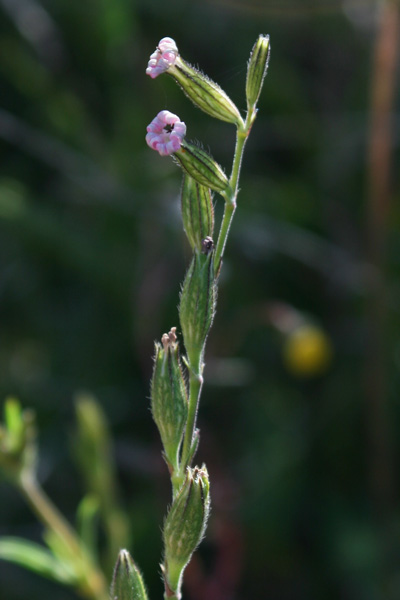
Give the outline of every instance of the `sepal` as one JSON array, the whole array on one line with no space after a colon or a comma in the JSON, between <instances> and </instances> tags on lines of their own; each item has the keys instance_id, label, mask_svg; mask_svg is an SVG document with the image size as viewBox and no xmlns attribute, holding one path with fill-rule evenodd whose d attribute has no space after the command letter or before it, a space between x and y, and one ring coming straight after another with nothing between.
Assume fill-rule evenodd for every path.
<instances>
[{"instance_id":1,"label":"sepal","mask_svg":"<svg viewBox=\"0 0 400 600\"><path fill-rule=\"evenodd\" d=\"M243 120L237 107L220 86L194 67L190 65L178 55L173 65L168 68L167 73L172 76L179 85L190 100L199 108L204 112L217 119L227 122L233 123L239 126L243 126Z\"/></svg>"},{"instance_id":2,"label":"sepal","mask_svg":"<svg viewBox=\"0 0 400 600\"><path fill-rule=\"evenodd\" d=\"M229 187L229 181L221 166L204 150L198 146L189 142L183 141L179 150L174 153L175 158L184 171L200 184L213 190L219 192L226 191Z\"/></svg>"},{"instance_id":3,"label":"sepal","mask_svg":"<svg viewBox=\"0 0 400 600\"><path fill-rule=\"evenodd\" d=\"M148 597L142 576L138 568L127 550L121 550L118 557L114 570L110 593L110 600L148 600Z\"/></svg>"},{"instance_id":4,"label":"sepal","mask_svg":"<svg viewBox=\"0 0 400 600\"><path fill-rule=\"evenodd\" d=\"M153 375L151 383L151 405L153 417L159 430L163 445L166 460L172 472L178 468L179 460L179 452L187 417L188 405L187 390L179 355L179 347L176 338L176 329L174 326L169 333L162 336L162 344L156 343Z\"/></svg>"},{"instance_id":5,"label":"sepal","mask_svg":"<svg viewBox=\"0 0 400 600\"><path fill-rule=\"evenodd\" d=\"M216 283L214 275L214 246L211 238L206 238L202 241L203 253L195 253L184 280L180 300L179 312L181 328L183 334L185 347L190 368L195 370L196 374L200 374L205 342L215 314L216 294Z\"/></svg>"},{"instance_id":6,"label":"sepal","mask_svg":"<svg viewBox=\"0 0 400 600\"><path fill-rule=\"evenodd\" d=\"M166 580L166 588L179 593L183 570L189 561L193 553L203 538L210 510L210 496L209 492L210 486L208 473L204 464L202 467L187 468L185 480L181 488L175 498L165 521L163 534L165 555L164 568L164 576Z\"/></svg>"}]
</instances>

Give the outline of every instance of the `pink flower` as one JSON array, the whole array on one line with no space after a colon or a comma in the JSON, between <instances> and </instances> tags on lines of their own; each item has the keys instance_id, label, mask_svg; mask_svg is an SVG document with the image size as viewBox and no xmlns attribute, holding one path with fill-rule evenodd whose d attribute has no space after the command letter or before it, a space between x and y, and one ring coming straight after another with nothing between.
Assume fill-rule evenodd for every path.
<instances>
[{"instance_id":1,"label":"pink flower","mask_svg":"<svg viewBox=\"0 0 400 600\"><path fill-rule=\"evenodd\" d=\"M163 72L167 71L170 66L174 65L176 58L178 55L178 50L175 42L172 38L166 37L159 41L159 43L157 48L153 54L151 54L146 73L153 79Z\"/></svg>"},{"instance_id":2,"label":"pink flower","mask_svg":"<svg viewBox=\"0 0 400 600\"><path fill-rule=\"evenodd\" d=\"M186 132L186 127L185 123L180 121L178 116L167 110L162 110L147 127L146 141L150 148L159 152L161 156L169 155L179 150Z\"/></svg>"}]
</instances>

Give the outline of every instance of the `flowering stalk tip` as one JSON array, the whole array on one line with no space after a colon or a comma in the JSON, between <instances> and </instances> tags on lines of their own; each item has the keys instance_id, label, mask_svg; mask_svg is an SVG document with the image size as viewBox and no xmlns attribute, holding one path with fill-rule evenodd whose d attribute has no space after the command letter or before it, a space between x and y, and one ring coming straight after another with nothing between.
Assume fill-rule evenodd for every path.
<instances>
[{"instance_id":1,"label":"flowering stalk tip","mask_svg":"<svg viewBox=\"0 0 400 600\"><path fill-rule=\"evenodd\" d=\"M161 156L171 155L180 149L183 140L186 134L186 126L184 122L180 121L179 117L167 110L162 110L158 114L147 127L146 141L150 148L159 152Z\"/></svg>"},{"instance_id":2,"label":"flowering stalk tip","mask_svg":"<svg viewBox=\"0 0 400 600\"><path fill-rule=\"evenodd\" d=\"M210 509L209 480L205 466L190 468L199 443L199 431L196 427L198 406L203 384L204 358L206 340L214 318L219 274L225 247L236 205L243 151L257 113L257 104L269 62L269 36L260 34L253 48L248 64L246 84L247 116L243 119L237 107L217 84L182 58L173 38L163 38L150 58L146 72L153 79L165 72L175 80L189 99L199 108L214 118L236 125L237 133L231 174L228 178L223 169L200 145L185 140L186 126L178 117L166 110L161 111L147 128L146 142L162 156L171 155L183 171L181 202L183 226L193 252L193 256L182 286L179 307L180 326L186 355L180 356L175 327L161 337L161 343L156 343L153 375L151 385L151 406L153 417L159 430L171 478L173 501L164 523L164 560L161 566L165 587L164 600L182 600L181 592L183 572L204 534ZM217 192L226 202L216 243L214 248L214 209L212 192ZM125 600L125 597L114 596L111 600Z\"/></svg>"}]
</instances>

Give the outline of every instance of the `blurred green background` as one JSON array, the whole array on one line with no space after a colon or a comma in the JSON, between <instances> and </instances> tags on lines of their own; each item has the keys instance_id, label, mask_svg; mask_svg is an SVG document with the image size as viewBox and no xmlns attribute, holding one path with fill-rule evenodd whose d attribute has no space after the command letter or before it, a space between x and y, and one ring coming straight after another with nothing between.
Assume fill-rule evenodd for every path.
<instances>
[{"instance_id":1,"label":"blurred green background","mask_svg":"<svg viewBox=\"0 0 400 600\"><path fill-rule=\"evenodd\" d=\"M170 496L168 475L160 454L160 441L148 407L153 341L177 323L178 292L190 257L179 215L180 172L170 159L162 159L145 145L145 126L165 107L186 121L189 139L199 139L229 171L234 141L233 127L200 113L166 75L153 81L144 74L149 56L162 36L174 37L183 56L217 81L243 110L246 61L258 33L271 35L271 62L243 166L240 200L223 266L216 319L207 345L205 383L199 418L201 441L197 462L206 461L212 481L213 510L206 539L186 575L185 600L393 600L400 597L400 511L398 498L400 323L400 227L398 163L400 140L396 4L365 0L204 0L200 2L139 0L0 0L0 399L12 394L36 411L40 434L39 478L45 489L71 521L85 488L74 455L75 395L85 390L96 395L111 424L122 500L132 523L130 550L142 569L152 598L163 597L158 565L161 553L160 529ZM4 562L0 564L0 600L74 600L74 592ZM0 481L0 535L18 535L40 542L42 529L14 489ZM317 326L319 335L292 337L298 324ZM388 47L379 55L379 40ZM374 114L382 126L374 129Z\"/></svg>"}]
</instances>

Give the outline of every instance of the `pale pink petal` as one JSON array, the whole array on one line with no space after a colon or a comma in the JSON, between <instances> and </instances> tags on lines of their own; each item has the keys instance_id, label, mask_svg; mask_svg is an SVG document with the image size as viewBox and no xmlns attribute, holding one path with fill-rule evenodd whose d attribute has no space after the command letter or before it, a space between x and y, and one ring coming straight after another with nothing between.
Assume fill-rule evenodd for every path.
<instances>
[{"instance_id":1,"label":"pale pink petal","mask_svg":"<svg viewBox=\"0 0 400 600\"><path fill-rule=\"evenodd\" d=\"M146 71L149 76L154 79L160 74L167 71L174 64L178 54L178 50L175 42L172 38L166 37L160 41L156 50L151 54Z\"/></svg>"},{"instance_id":2,"label":"pale pink petal","mask_svg":"<svg viewBox=\"0 0 400 600\"><path fill-rule=\"evenodd\" d=\"M159 152L161 156L169 155L179 150L186 133L186 127L185 123L180 121L178 116L167 110L159 111L157 116L153 120L147 127L146 141L150 148Z\"/></svg>"}]
</instances>

